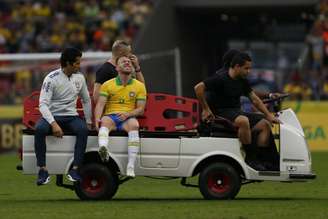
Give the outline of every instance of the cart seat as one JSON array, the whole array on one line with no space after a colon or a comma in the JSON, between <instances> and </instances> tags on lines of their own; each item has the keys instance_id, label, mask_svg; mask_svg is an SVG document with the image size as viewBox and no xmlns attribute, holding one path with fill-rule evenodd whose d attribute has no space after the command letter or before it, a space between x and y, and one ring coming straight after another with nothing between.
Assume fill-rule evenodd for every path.
<instances>
[{"instance_id":1,"label":"cart seat","mask_svg":"<svg viewBox=\"0 0 328 219\"><path fill-rule=\"evenodd\" d=\"M237 138L237 133L238 129L235 127L231 121L222 117L216 116L215 119L208 123L202 121L198 127L198 130L200 134L200 136L215 137L230 137Z\"/></svg>"}]
</instances>

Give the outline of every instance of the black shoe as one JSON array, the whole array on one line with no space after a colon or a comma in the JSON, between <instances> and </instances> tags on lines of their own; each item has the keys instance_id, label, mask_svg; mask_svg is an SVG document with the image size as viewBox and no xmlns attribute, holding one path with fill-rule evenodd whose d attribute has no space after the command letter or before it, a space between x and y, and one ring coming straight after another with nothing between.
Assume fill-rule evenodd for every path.
<instances>
[{"instance_id":1,"label":"black shoe","mask_svg":"<svg viewBox=\"0 0 328 219\"><path fill-rule=\"evenodd\" d=\"M245 161L250 167L258 171L267 171L266 166L265 168L264 164L260 163L259 161L253 160L248 160L246 161Z\"/></svg>"},{"instance_id":2,"label":"black shoe","mask_svg":"<svg viewBox=\"0 0 328 219\"><path fill-rule=\"evenodd\" d=\"M269 162L263 162L263 164L265 167L267 171L280 171L280 166L276 164L273 164Z\"/></svg>"}]
</instances>

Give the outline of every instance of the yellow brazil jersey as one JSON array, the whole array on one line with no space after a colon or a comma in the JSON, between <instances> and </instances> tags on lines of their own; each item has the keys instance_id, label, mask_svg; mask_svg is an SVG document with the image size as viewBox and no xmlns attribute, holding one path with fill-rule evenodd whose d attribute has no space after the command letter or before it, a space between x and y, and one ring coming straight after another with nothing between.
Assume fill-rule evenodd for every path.
<instances>
[{"instance_id":1,"label":"yellow brazil jersey","mask_svg":"<svg viewBox=\"0 0 328 219\"><path fill-rule=\"evenodd\" d=\"M146 101L146 89L144 84L135 79L130 79L125 87L123 85L119 77L117 77L107 81L101 86L100 91L101 96L107 97L107 100L104 113L105 115L110 114L121 112L129 112L135 109L137 101L141 100Z\"/></svg>"}]
</instances>

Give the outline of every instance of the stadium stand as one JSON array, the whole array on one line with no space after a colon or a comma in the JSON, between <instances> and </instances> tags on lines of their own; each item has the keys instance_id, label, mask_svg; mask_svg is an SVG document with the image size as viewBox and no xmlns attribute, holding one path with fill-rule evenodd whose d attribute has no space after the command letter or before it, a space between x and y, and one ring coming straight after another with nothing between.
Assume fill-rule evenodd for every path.
<instances>
[{"instance_id":1,"label":"stadium stand","mask_svg":"<svg viewBox=\"0 0 328 219\"><path fill-rule=\"evenodd\" d=\"M113 42L118 38L131 41L135 38L138 31L152 11L153 4L153 0L64 0L21 0L15 1L5 0L0 2L0 53L35 53L58 52L63 48L67 46L73 46L78 48L83 51L110 51ZM0 61L0 104L21 104L23 97L40 87L38 86L42 83L43 73L42 67L34 63L34 67L18 68L8 68L8 62ZM94 69L83 69L86 74L89 85L93 85Z\"/></svg>"},{"instance_id":2,"label":"stadium stand","mask_svg":"<svg viewBox=\"0 0 328 219\"><path fill-rule=\"evenodd\" d=\"M146 0L135 1L131 0L69 0L65 1L59 0L37 0L33 1L23 0L18 1L0 1L0 53L52 52L55 52L67 45L74 46L84 51L109 51L113 42L118 37L124 38L130 40L134 37L147 16L152 11L152 0Z\"/></svg>"},{"instance_id":3,"label":"stadium stand","mask_svg":"<svg viewBox=\"0 0 328 219\"><path fill-rule=\"evenodd\" d=\"M328 78L328 0L321 0L318 6L318 13L314 19L313 25L310 30L306 38L306 42L309 49L309 60L308 64L302 74L297 75L291 74L290 82L286 84L285 89L292 87L291 85L300 84L301 89L295 89L296 94L297 92L304 93L301 95L307 99L322 100L327 100L328 96L327 90ZM303 95L308 93L309 95ZM308 98L305 96L310 96Z\"/></svg>"},{"instance_id":4,"label":"stadium stand","mask_svg":"<svg viewBox=\"0 0 328 219\"><path fill-rule=\"evenodd\" d=\"M131 41L135 39L140 29L153 10L156 0L32 0L19 0L15 1L3 0L0 3L0 53L23 53L46 52L58 52L65 46L74 46L84 51L109 51L114 40L118 38L124 38ZM314 16L306 19L314 21L306 37L305 42L308 49L306 65L300 70L295 64L300 54L300 45L295 43L264 42L250 41L246 44L256 61L264 66L254 66L252 82L254 86L271 91L282 91L294 93L294 99L328 100L328 0L322 0L318 5L317 15L304 14L304 16ZM0 69L0 104L21 104L24 96L39 88L43 76L41 67L21 69L5 73L5 70ZM91 87L95 69L90 67L85 70L88 83ZM278 30L277 33L297 32L298 31ZM264 68L268 66L274 69L275 73ZM0 62L0 68L5 67L7 63Z\"/></svg>"}]
</instances>

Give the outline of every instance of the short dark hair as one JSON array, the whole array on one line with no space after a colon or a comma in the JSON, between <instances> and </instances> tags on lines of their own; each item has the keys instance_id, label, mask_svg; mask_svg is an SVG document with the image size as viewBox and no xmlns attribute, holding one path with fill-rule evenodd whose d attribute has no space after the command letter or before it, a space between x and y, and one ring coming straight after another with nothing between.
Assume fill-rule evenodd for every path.
<instances>
[{"instance_id":1,"label":"short dark hair","mask_svg":"<svg viewBox=\"0 0 328 219\"><path fill-rule=\"evenodd\" d=\"M81 51L77 49L72 47L67 47L69 48L65 48L61 54L60 60L61 66L62 67L66 67L67 65L67 63L72 64L76 61L77 57L82 57L82 53Z\"/></svg>"},{"instance_id":2,"label":"short dark hair","mask_svg":"<svg viewBox=\"0 0 328 219\"><path fill-rule=\"evenodd\" d=\"M240 54L240 51L236 49L231 49L229 50L224 54L222 58L223 68L228 69L229 69L229 68L231 65L232 60L236 54L237 55L239 52Z\"/></svg>"},{"instance_id":3,"label":"short dark hair","mask_svg":"<svg viewBox=\"0 0 328 219\"><path fill-rule=\"evenodd\" d=\"M231 67L233 67L237 65L242 66L247 62L245 61L247 61L251 62L252 60L250 56L246 53L245 52L241 52L237 54L233 57L233 58L231 62Z\"/></svg>"}]
</instances>

